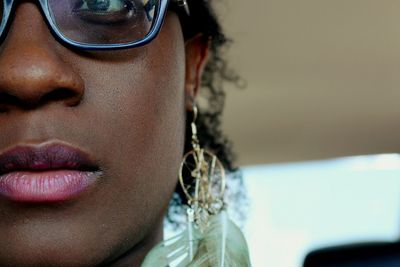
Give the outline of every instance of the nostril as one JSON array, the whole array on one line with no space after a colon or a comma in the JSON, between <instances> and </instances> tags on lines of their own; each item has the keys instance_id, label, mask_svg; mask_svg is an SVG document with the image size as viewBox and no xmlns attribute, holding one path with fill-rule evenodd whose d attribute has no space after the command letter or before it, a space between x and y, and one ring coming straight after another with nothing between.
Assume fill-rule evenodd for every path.
<instances>
[{"instance_id":1,"label":"nostril","mask_svg":"<svg viewBox=\"0 0 400 267\"><path fill-rule=\"evenodd\" d=\"M7 93L0 93L0 112L5 113L3 112L7 112L10 106L16 106L21 104L21 100L17 97Z\"/></svg>"},{"instance_id":2,"label":"nostril","mask_svg":"<svg viewBox=\"0 0 400 267\"><path fill-rule=\"evenodd\" d=\"M19 107L25 110L33 109L37 107L45 105L52 102L62 102L68 106L75 106L79 104L81 100L82 96L80 92L73 90L65 88L58 88L60 89L55 89L42 96L39 100L31 99L23 99L17 96L7 93L0 93L0 113L7 112L10 108L15 107Z\"/></svg>"},{"instance_id":3,"label":"nostril","mask_svg":"<svg viewBox=\"0 0 400 267\"><path fill-rule=\"evenodd\" d=\"M43 105L50 102L64 102L66 105L71 106L75 106L79 104L81 100L81 91L77 91L66 88L59 88L54 90L53 90L42 96L40 100L40 104L38 105Z\"/></svg>"}]
</instances>

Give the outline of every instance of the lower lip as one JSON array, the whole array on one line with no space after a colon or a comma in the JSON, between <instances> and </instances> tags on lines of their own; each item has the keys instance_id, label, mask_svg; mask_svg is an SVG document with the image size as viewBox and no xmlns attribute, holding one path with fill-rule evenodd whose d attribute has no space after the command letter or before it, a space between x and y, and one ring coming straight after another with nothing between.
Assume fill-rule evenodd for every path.
<instances>
[{"instance_id":1,"label":"lower lip","mask_svg":"<svg viewBox=\"0 0 400 267\"><path fill-rule=\"evenodd\" d=\"M2 175L0 175L0 196L2 196L13 201L22 202L56 202L69 200L75 198L89 188L95 181L97 176L97 172L89 172L74 170L51 170L40 172L18 171Z\"/></svg>"}]
</instances>

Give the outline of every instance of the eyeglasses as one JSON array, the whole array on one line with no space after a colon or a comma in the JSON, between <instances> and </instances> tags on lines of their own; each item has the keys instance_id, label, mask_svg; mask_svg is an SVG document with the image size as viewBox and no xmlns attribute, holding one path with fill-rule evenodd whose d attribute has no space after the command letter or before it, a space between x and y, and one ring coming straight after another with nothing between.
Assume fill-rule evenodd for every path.
<instances>
[{"instance_id":1,"label":"eyeglasses","mask_svg":"<svg viewBox=\"0 0 400 267\"><path fill-rule=\"evenodd\" d=\"M38 0L44 17L52 32L58 39L68 45L82 49L89 50L103 50L129 48L137 47L147 44L155 38L160 30L169 4L173 4L185 9L186 13L189 14L188 6L186 0ZM0 6L2 18L0 28L0 38L4 38L9 22L10 15L15 7L15 0L1 0Z\"/></svg>"}]
</instances>

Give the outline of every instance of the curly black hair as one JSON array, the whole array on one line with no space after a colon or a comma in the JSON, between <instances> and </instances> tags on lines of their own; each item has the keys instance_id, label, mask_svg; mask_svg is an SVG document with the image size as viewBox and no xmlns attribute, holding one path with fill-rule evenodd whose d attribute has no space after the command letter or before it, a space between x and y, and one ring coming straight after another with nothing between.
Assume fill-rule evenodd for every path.
<instances>
[{"instance_id":1,"label":"curly black hair","mask_svg":"<svg viewBox=\"0 0 400 267\"><path fill-rule=\"evenodd\" d=\"M201 97L205 99L207 104L206 107L201 106L199 112L196 122L198 133L198 138L202 147L212 152L219 158L228 174L229 180L235 180L235 188L228 188L232 196L237 199L243 196L242 185L242 178L240 172L234 165L235 156L232 149L232 144L226 137L221 130L221 118L224 107L225 99L224 83L229 82L238 85L240 80L239 76L229 69L226 61L223 56L223 49L229 45L230 40L225 36L212 6L213 0L187 0L190 11L190 16L187 16L182 9L174 9L180 19L184 36L186 40L200 34L206 42L210 41L210 57L204 71L200 93ZM183 214L182 209L187 202L179 183L175 191L167 216L169 222L177 224L177 214ZM192 149L191 140L191 132L190 123L192 120L192 112L187 113L185 149L186 153Z\"/></svg>"}]
</instances>

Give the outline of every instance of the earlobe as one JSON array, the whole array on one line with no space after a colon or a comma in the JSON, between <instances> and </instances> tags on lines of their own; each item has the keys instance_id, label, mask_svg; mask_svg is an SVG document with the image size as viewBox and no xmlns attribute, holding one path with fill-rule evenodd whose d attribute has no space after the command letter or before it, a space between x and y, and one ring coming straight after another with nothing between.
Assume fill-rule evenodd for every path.
<instances>
[{"instance_id":1,"label":"earlobe","mask_svg":"<svg viewBox=\"0 0 400 267\"><path fill-rule=\"evenodd\" d=\"M185 92L186 110L192 110L193 103L198 93L201 83L202 77L209 55L210 44L210 40L199 34L185 42L186 65L185 86Z\"/></svg>"}]
</instances>

